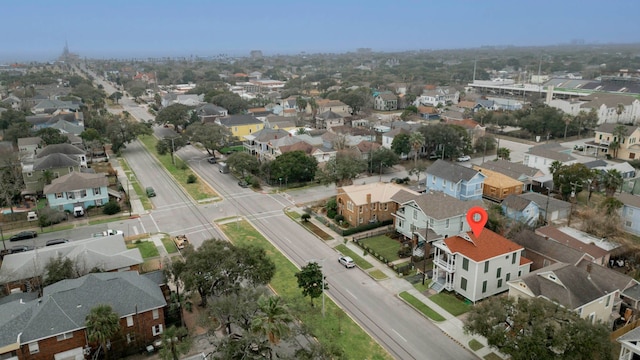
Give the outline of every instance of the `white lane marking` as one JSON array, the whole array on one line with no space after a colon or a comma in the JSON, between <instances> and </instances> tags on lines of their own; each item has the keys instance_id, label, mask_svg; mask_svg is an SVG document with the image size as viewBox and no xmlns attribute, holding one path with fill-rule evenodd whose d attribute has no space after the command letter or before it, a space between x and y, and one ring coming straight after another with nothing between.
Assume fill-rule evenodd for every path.
<instances>
[{"instance_id":1,"label":"white lane marking","mask_svg":"<svg viewBox=\"0 0 640 360\"><path fill-rule=\"evenodd\" d=\"M133 231L135 235L139 235L139 230L138 232L137 226L134 225L133 227Z\"/></svg>"},{"instance_id":2,"label":"white lane marking","mask_svg":"<svg viewBox=\"0 0 640 360\"><path fill-rule=\"evenodd\" d=\"M142 217L139 217L138 220L142 229L143 233L147 233L146 229L145 228L143 223L142 222Z\"/></svg>"},{"instance_id":3,"label":"white lane marking","mask_svg":"<svg viewBox=\"0 0 640 360\"><path fill-rule=\"evenodd\" d=\"M290 243L292 243L291 240L286 237L283 237L283 239Z\"/></svg>"},{"instance_id":4,"label":"white lane marking","mask_svg":"<svg viewBox=\"0 0 640 360\"><path fill-rule=\"evenodd\" d=\"M345 291L349 293L353 298L357 300L357 298L354 294L349 291L350 290L345 289Z\"/></svg>"},{"instance_id":5,"label":"white lane marking","mask_svg":"<svg viewBox=\"0 0 640 360\"><path fill-rule=\"evenodd\" d=\"M394 329L392 329L393 332L404 341L407 342L407 340L403 337Z\"/></svg>"}]
</instances>

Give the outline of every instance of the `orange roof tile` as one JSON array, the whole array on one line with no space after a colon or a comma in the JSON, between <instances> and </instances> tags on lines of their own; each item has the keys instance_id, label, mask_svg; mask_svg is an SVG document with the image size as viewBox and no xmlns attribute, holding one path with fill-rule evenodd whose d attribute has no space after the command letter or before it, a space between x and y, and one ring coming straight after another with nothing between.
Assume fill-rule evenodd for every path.
<instances>
[{"instance_id":1,"label":"orange roof tile","mask_svg":"<svg viewBox=\"0 0 640 360\"><path fill-rule=\"evenodd\" d=\"M495 257L511 253L518 250L523 249L523 247L486 228L481 233L479 238L475 237L473 232L466 233L473 242L467 240L459 236L455 236L444 239L445 243L452 253L458 253L476 262L482 262Z\"/></svg>"},{"instance_id":2,"label":"orange roof tile","mask_svg":"<svg viewBox=\"0 0 640 360\"><path fill-rule=\"evenodd\" d=\"M533 261L527 258L521 256L520 259L520 266L530 263L533 263Z\"/></svg>"}]
</instances>

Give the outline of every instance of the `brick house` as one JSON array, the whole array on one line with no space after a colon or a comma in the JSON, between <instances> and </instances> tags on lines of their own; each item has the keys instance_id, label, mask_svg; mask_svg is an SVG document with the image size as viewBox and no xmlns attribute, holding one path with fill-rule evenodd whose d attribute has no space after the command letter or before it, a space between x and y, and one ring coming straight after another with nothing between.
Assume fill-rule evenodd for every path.
<instances>
[{"instance_id":1,"label":"brick house","mask_svg":"<svg viewBox=\"0 0 640 360\"><path fill-rule=\"evenodd\" d=\"M356 226L372 222L380 222L392 220L398 208L398 203L392 200L393 196L402 190L409 191L403 187L394 183L370 183L372 184L346 186L339 188L336 197L338 215L343 215L346 221L351 225Z\"/></svg>"},{"instance_id":2,"label":"brick house","mask_svg":"<svg viewBox=\"0 0 640 360\"><path fill-rule=\"evenodd\" d=\"M87 314L98 305L108 304L120 318L121 336L110 340L111 348L110 355L120 354L130 348L135 351L158 340L164 330L166 301L163 293L156 282L134 271L108 273L94 273L75 279L64 280L44 288L43 297L24 300L24 294L14 294L0 304L0 313L6 314L0 318L0 359L30 359L34 360L57 359L85 359L85 356L95 355L98 346L88 342L85 323Z\"/></svg>"}]
</instances>

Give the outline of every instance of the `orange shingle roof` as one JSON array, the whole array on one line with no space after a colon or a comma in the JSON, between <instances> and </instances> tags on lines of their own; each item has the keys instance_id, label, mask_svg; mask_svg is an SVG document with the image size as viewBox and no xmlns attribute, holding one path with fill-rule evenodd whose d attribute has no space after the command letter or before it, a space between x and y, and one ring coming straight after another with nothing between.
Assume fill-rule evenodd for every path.
<instances>
[{"instance_id":1,"label":"orange shingle roof","mask_svg":"<svg viewBox=\"0 0 640 360\"><path fill-rule=\"evenodd\" d=\"M476 262L482 262L501 255L505 255L523 249L523 247L486 228L481 233L479 238L476 238L472 232L467 233L472 242L465 239L459 236L455 236L444 239L445 243L452 253L458 253Z\"/></svg>"}]
</instances>

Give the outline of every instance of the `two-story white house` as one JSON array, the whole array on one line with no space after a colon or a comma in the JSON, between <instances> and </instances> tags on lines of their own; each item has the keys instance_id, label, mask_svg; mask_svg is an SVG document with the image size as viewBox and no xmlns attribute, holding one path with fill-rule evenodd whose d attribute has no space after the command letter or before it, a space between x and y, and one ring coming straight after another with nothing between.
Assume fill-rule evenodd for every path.
<instances>
[{"instance_id":1,"label":"two-story white house","mask_svg":"<svg viewBox=\"0 0 640 360\"><path fill-rule=\"evenodd\" d=\"M382 93L378 93L374 94L374 109L380 111L393 111L398 109L398 97L392 93L388 92L384 92Z\"/></svg>"},{"instance_id":2,"label":"two-story white house","mask_svg":"<svg viewBox=\"0 0 640 360\"><path fill-rule=\"evenodd\" d=\"M414 256L424 256L424 243L428 243L471 230L466 220L466 215L469 209L474 206L483 206L482 200L463 201L452 197L441 192L435 192L431 191L417 195L408 191L399 191L391 199L399 204L398 210L393 214L395 230L406 239L411 240L414 246Z\"/></svg>"},{"instance_id":3,"label":"two-story white house","mask_svg":"<svg viewBox=\"0 0 640 360\"><path fill-rule=\"evenodd\" d=\"M524 155L523 164L530 167L538 169L546 174L550 174L549 168L554 161L558 161L565 165L571 165L577 162L577 159L570 155L572 149L566 148L559 144L555 143L548 143L531 147Z\"/></svg>"},{"instance_id":4,"label":"two-story white house","mask_svg":"<svg viewBox=\"0 0 640 360\"><path fill-rule=\"evenodd\" d=\"M448 195L464 201L473 200L481 200L483 195L483 186L486 176L482 173L464 166L439 159L433 164L426 169L425 186L427 190L443 192Z\"/></svg>"},{"instance_id":5,"label":"two-story white house","mask_svg":"<svg viewBox=\"0 0 640 360\"><path fill-rule=\"evenodd\" d=\"M443 290L453 291L474 302L508 290L507 282L517 279L529 273L531 261L523 256L523 247L490 230L485 228L477 238L472 232L461 233L457 236L453 236L437 241L433 245L435 249L433 263L433 280L430 287L439 292Z\"/></svg>"},{"instance_id":6,"label":"two-story white house","mask_svg":"<svg viewBox=\"0 0 640 360\"><path fill-rule=\"evenodd\" d=\"M430 86L424 89L422 94L415 99L414 105L418 107L419 106L444 106L450 104L458 104L460 97L460 92L453 87L434 87Z\"/></svg>"}]
</instances>

